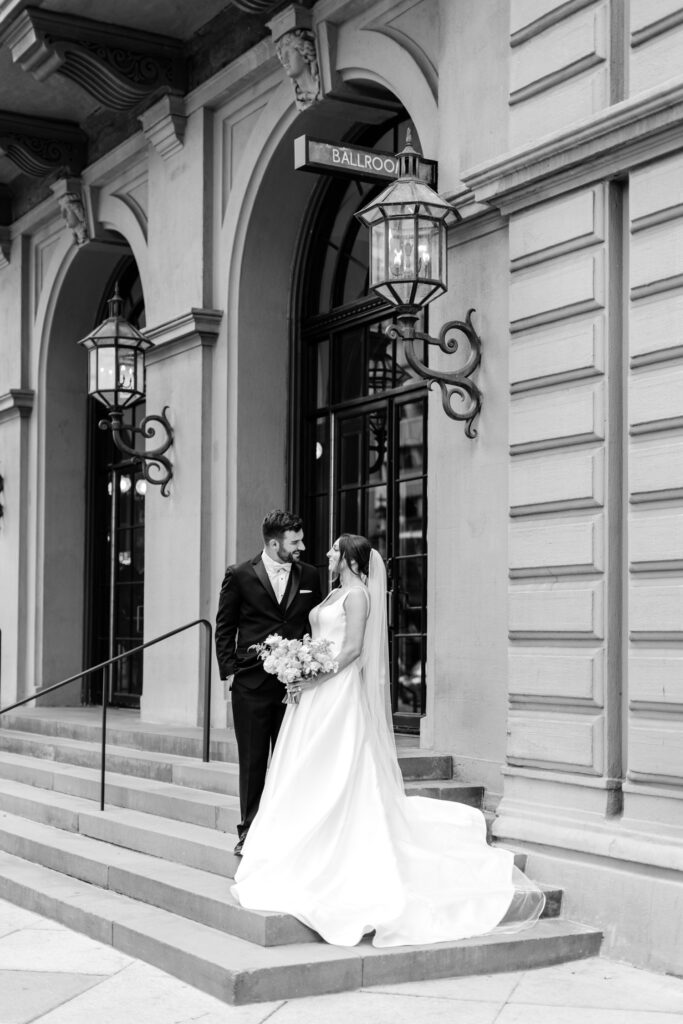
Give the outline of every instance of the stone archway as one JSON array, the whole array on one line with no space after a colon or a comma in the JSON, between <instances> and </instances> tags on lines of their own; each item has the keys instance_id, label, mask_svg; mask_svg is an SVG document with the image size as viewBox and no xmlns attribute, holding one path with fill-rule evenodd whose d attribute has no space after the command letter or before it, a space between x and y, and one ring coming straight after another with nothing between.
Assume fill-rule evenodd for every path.
<instances>
[{"instance_id":1,"label":"stone archway","mask_svg":"<svg viewBox=\"0 0 683 1024\"><path fill-rule=\"evenodd\" d=\"M59 280L45 320L38 376L38 443L36 503L37 541L35 592L35 684L44 687L79 670L83 665L85 617L87 474L87 360L85 351L76 344L95 324L105 290L122 258L130 251L122 245L93 243L74 253ZM77 682L44 700L60 704L80 703L81 683Z\"/></svg>"}]
</instances>

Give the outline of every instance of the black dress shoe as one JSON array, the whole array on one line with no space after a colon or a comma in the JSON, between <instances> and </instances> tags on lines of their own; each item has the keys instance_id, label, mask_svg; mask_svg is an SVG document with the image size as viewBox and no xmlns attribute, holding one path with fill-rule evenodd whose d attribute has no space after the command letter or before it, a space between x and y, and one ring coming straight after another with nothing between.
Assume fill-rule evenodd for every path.
<instances>
[{"instance_id":1,"label":"black dress shoe","mask_svg":"<svg viewBox=\"0 0 683 1024\"><path fill-rule=\"evenodd\" d=\"M234 854L242 857L242 850L247 833L246 832L240 836L234 848Z\"/></svg>"}]
</instances>

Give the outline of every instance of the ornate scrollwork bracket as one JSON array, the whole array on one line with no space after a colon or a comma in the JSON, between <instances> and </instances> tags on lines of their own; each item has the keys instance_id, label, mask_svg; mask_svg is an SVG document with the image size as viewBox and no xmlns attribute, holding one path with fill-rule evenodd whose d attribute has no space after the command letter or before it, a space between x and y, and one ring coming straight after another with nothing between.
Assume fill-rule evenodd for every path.
<instances>
[{"instance_id":1,"label":"ornate scrollwork bracket","mask_svg":"<svg viewBox=\"0 0 683 1024\"><path fill-rule=\"evenodd\" d=\"M410 367L417 376L427 381L430 388L437 383L441 391L443 408L450 418L466 422L465 431L467 437L474 438L478 434L472 423L481 410L483 397L479 387L469 378L481 363L481 340L472 323L471 316L475 310L470 308L464 321L455 320L444 323L436 339L423 332L416 331L415 326L420 313L409 311L398 314L398 323L389 325L385 332L391 340L403 340L405 344L405 356ZM429 367L418 358L414 346L415 341L427 342L449 355L455 354L460 348L460 341L451 334L456 331L464 335L469 345L469 356L462 367L453 371L441 371ZM455 394L466 403L461 411L453 407L452 399Z\"/></svg>"},{"instance_id":2,"label":"ornate scrollwork bracket","mask_svg":"<svg viewBox=\"0 0 683 1024\"><path fill-rule=\"evenodd\" d=\"M108 419L101 420L98 425L101 430L111 430L114 443L121 452L140 463L144 479L154 485L160 486L162 496L168 496L168 485L173 476L173 466L165 454L173 442L174 432L166 416L167 405L160 415L150 415L145 417L138 426L122 426L123 413L119 410L110 410ZM159 435L163 437L163 441L156 448L140 450L127 442L124 435L131 437L138 435L148 440Z\"/></svg>"}]
</instances>

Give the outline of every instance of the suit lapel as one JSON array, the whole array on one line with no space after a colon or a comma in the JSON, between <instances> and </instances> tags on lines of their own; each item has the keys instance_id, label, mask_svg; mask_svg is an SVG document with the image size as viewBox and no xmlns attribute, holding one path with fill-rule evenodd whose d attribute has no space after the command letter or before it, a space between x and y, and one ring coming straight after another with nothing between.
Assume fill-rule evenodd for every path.
<instances>
[{"instance_id":1,"label":"suit lapel","mask_svg":"<svg viewBox=\"0 0 683 1024\"><path fill-rule=\"evenodd\" d=\"M278 608L280 607L261 557L259 556L252 564L255 573L261 583L272 600Z\"/></svg>"},{"instance_id":2,"label":"suit lapel","mask_svg":"<svg viewBox=\"0 0 683 1024\"><path fill-rule=\"evenodd\" d=\"M286 610L288 610L294 599L297 595L299 591L301 576L301 567L295 562L293 562L290 575L290 579L285 598L286 602Z\"/></svg>"}]
</instances>

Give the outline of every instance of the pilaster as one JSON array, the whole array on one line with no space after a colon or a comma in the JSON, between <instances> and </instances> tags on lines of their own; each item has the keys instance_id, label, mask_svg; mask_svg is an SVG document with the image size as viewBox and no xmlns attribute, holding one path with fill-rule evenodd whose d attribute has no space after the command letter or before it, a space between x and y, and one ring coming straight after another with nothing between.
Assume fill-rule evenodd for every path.
<instances>
[{"instance_id":1,"label":"pilaster","mask_svg":"<svg viewBox=\"0 0 683 1024\"><path fill-rule=\"evenodd\" d=\"M209 543L212 505L211 478L211 383L213 354L223 313L215 310L192 309L185 314L145 330L155 347L147 353L147 413L158 413L165 405L174 430L174 443L169 452L174 474L168 498L160 495L157 488L147 488L145 531L146 562L151 568L146 577L145 598L145 639L150 639L200 617L213 619L215 596L210 591ZM194 725L203 719L202 694L199 687L203 667L200 629L195 629L145 652L145 682L141 709L143 720L179 722Z\"/></svg>"}]
</instances>

